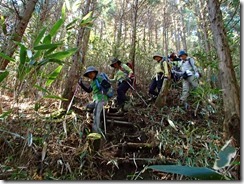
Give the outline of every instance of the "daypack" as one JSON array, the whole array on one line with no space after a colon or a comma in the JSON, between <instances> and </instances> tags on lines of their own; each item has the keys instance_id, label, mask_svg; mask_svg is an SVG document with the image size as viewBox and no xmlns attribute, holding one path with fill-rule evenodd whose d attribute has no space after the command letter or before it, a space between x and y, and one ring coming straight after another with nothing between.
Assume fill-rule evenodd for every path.
<instances>
[{"instance_id":1,"label":"daypack","mask_svg":"<svg viewBox=\"0 0 244 184\"><path fill-rule=\"evenodd\" d=\"M99 77L103 79L99 82L98 78L96 81L97 88L98 87L101 91L101 92L109 98L113 97L114 95L114 91L110 81L108 77L105 73L101 72L103 73L99 73L98 76Z\"/></svg>"},{"instance_id":2,"label":"daypack","mask_svg":"<svg viewBox=\"0 0 244 184\"><path fill-rule=\"evenodd\" d=\"M199 78L203 77L202 76L202 74L198 71L200 70L195 71L193 65L191 61L191 58L188 58L189 63L196 74L197 71L199 74Z\"/></svg>"}]
</instances>

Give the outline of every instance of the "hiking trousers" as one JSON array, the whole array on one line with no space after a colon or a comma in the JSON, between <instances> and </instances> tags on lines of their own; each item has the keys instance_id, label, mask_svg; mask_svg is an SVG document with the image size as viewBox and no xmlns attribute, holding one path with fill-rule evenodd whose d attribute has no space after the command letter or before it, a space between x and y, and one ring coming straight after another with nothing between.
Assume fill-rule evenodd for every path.
<instances>
[{"instance_id":1,"label":"hiking trousers","mask_svg":"<svg viewBox=\"0 0 244 184\"><path fill-rule=\"evenodd\" d=\"M97 133L102 133L101 126L101 115L105 102L101 101L94 101L86 106L88 107L86 108L93 109L93 115L94 115L92 127L92 132Z\"/></svg>"},{"instance_id":2,"label":"hiking trousers","mask_svg":"<svg viewBox=\"0 0 244 184\"><path fill-rule=\"evenodd\" d=\"M153 78L149 88L149 94L151 94L155 96L159 96L158 95L162 87L163 81L163 74L156 74L158 75L157 79L156 77ZM157 88L157 92L156 90Z\"/></svg>"},{"instance_id":3,"label":"hiking trousers","mask_svg":"<svg viewBox=\"0 0 244 184\"><path fill-rule=\"evenodd\" d=\"M182 82L182 95L180 99L182 102L186 102L189 95L189 92L190 88L194 90L194 89L198 87L198 79L193 75L187 78L188 79L183 79Z\"/></svg>"},{"instance_id":4,"label":"hiking trousers","mask_svg":"<svg viewBox=\"0 0 244 184\"><path fill-rule=\"evenodd\" d=\"M123 106L127 98L126 97L126 93L130 87L128 83L126 82L128 81L123 81L118 83L117 94L117 100L118 106Z\"/></svg>"}]
</instances>

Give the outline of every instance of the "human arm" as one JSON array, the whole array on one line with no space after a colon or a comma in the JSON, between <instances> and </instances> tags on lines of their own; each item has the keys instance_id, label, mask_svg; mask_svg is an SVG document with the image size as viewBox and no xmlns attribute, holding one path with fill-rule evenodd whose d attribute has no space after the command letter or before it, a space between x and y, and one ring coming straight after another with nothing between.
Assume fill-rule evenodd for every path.
<instances>
[{"instance_id":1,"label":"human arm","mask_svg":"<svg viewBox=\"0 0 244 184\"><path fill-rule=\"evenodd\" d=\"M87 87L83 84L82 79L81 77L78 82L78 83L81 87L82 89L88 93L91 93L92 91L92 87L91 86Z\"/></svg>"}]
</instances>

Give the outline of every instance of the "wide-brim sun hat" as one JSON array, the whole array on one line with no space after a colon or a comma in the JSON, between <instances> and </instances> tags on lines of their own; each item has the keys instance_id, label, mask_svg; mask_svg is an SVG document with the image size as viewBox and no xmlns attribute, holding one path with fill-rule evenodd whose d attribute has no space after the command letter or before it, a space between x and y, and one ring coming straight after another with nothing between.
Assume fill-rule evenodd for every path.
<instances>
[{"instance_id":1,"label":"wide-brim sun hat","mask_svg":"<svg viewBox=\"0 0 244 184\"><path fill-rule=\"evenodd\" d=\"M163 58L163 56L161 54L157 53L153 55L153 59L155 59L155 57L159 57Z\"/></svg>"},{"instance_id":2,"label":"wide-brim sun hat","mask_svg":"<svg viewBox=\"0 0 244 184\"><path fill-rule=\"evenodd\" d=\"M87 68L84 74L83 75L83 76L88 77L88 73L92 72L96 72L97 75L98 71L94 66L91 66L87 67Z\"/></svg>"},{"instance_id":3,"label":"wide-brim sun hat","mask_svg":"<svg viewBox=\"0 0 244 184\"><path fill-rule=\"evenodd\" d=\"M111 61L111 62L110 66L113 67L114 67L115 62L116 63L121 64L121 61L119 59L115 58L114 57Z\"/></svg>"}]
</instances>

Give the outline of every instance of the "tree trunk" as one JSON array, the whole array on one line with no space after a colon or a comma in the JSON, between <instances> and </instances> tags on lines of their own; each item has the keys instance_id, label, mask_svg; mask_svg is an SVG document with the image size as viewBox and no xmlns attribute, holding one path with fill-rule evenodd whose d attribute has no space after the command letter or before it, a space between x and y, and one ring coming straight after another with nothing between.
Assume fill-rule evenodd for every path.
<instances>
[{"instance_id":1,"label":"tree trunk","mask_svg":"<svg viewBox=\"0 0 244 184\"><path fill-rule=\"evenodd\" d=\"M219 66L220 73L221 77L221 83L223 91L223 96L224 108L225 118L223 126L225 139L229 139L232 136L235 140L235 144L238 148L240 145L240 90L237 82L236 77L233 66L230 48L228 42L226 32L224 26L221 12L220 8L220 4L218 0L208 0L208 4L209 16L211 25L211 29L213 33L214 41L216 45L218 56L220 61Z\"/></svg>"},{"instance_id":2,"label":"tree trunk","mask_svg":"<svg viewBox=\"0 0 244 184\"><path fill-rule=\"evenodd\" d=\"M72 64L69 71L68 72L67 79L65 80L64 89L62 96L64 98L69 99L66 101L62 101L61 106L63 109L67 110L68 107L75 92L77 85L76 85L79 79L81 70L81 65L85 63L85 56L90 33L89 32L86 27L80 27L78 34L76 45L78 49L78 51L73 55L72 60ZM84 16L89 13L91 4L91 0L87 0L86 3L84 12L83 16Z\"/></svg>"},{"instance_id":3,"label":"tree trunk","mask_svg":"<svg viewBox=\"0 0 244 184\"><path fill-rule=\"evenodd\" d=\"M37 2L37 0L29 0L27 3L26 8L23 13L21 17L17 21L15 28L12 33L10 38L8 41L8 42L2 49L6 55L12 57L15 51L17 46L16 42L20 42L22 38L28 24L34 10ZM9 60L5 59L0 57L0 70L5 70L9 62Z\"/></svg>"},{"instance_id":4,"label":"tree trunk","mask_svg":"<svg viewBox=\"0 0 244 184\"><path fill-rule=\"evenodd\" d=\"M133 12L133 24L132 39L132 44L131 44L132 46L130 52L130 61L131 61L133 66L133 70L135 70L135 57L136 41L137 25L138 9L138 0L134 0L133 7L134 11Z\"/></svg>"}]
</instances>

